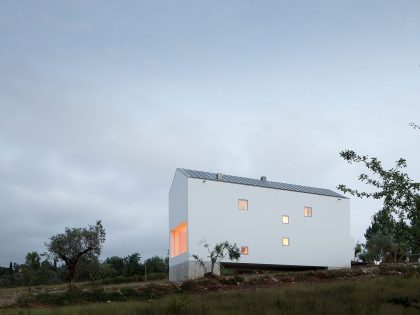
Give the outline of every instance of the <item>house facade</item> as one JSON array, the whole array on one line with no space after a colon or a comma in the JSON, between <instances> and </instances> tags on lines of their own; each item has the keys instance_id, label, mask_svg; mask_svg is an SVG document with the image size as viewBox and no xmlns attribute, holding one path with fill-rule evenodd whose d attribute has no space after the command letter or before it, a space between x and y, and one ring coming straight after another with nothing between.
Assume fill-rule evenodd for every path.
<instances>
[{"instance_id":1,"label":"house facade","mask_svg":"<svg viewBox=\"0 0 420 315\"><path fill-rule=\"evenodd\" d=\"M353 254L350 233L350 204L349 199L330 190L268 181L263 177L256 179L183 169L177 169L172 184L169 195L169 241L170 245L169 274L170 281L182 281L203 276L203 270L191 255L197 255L205 260L209 252L203 245L205 241L211 247L220 242L227 240L231 243L236 243L241 250L241 257L238 263L244 266L265 266L315 268L349 268Z\"/></svg>"}]
</instances>

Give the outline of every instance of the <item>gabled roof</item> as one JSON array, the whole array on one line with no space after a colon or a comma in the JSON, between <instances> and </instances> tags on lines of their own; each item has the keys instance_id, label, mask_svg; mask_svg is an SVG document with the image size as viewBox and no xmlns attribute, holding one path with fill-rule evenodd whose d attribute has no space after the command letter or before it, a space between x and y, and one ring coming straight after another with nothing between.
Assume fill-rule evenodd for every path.
<instances>
[{"instance_id":1,"label":"gabled roof","mask_svg":"<svg viewBox=\"0 0 420 315\"><path fill-rule=\"evenodd\" d=\"M269 181L265 181L258 179L249 178L234 176L223 174L222 180L217 180L217 173L215 173L200 171L178 168L178 170L188 178L193 178L223 182L244 185L254 186L275 189L291 191L334 197L348 199L348 198L333 191L328 189L319 188L297 185L278 182Z\"/></svg>"}]
</instances>

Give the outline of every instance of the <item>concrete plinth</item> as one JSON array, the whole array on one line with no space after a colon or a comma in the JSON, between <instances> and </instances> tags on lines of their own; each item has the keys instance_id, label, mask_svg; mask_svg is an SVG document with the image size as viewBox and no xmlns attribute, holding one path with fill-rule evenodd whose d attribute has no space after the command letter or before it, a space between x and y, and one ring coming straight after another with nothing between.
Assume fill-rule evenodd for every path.
<instances>
[{"instance_id":1,"label":"concrete plinth","mask_svg":"<svg viewBox=\"0 0 420 315\"><path fill-rule=\"evenodd\" d=\"M198 262L194 261L188 261L169 267L169 280L173 282L180 282L200 278L204 276L204 270ZM214 268L214 274L220 275L220 266L217 262ZM208 272L211 268L211 262L205 262Z\"/></svg>"}]
</instances>

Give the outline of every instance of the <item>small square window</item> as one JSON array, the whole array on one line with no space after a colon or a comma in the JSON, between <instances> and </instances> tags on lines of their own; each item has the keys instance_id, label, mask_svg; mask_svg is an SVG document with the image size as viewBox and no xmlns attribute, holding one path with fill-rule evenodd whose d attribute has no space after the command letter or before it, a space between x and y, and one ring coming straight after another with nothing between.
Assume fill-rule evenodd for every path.
<instances>
[{"instance_id":1,"label":"small square window","mask_svg":"<svg viewBox=\"0 0 420 315\"><path fill-rule=\"evenodd\" d=\"M289 238L287 237L283 237L282 240L282 245L285 246L289 246Z\"/></svg>"},{"instance_id":2,"label":"small square window","mask_svg":"<svg viewBox=\"0 0 420 315\"><path fill-rule=\"evenodd\" d=\"M248 200L244 199L239 199L238 202L238 209L241 210L248 210Z\"/></svg>"},{"instance_id":3,"label":"small square window","mask_svg":"<svg viewBox=\"0 0 420 315\"><path fill-rule=\"evenodd\" d=\"M307 217L312 217L312 208L310 207L304 207L304 216Z\"/></svg>"},{"instance_id":4,"label":"small square window","mask_svg":"<svg viewBox=\"0 0 420 315\"><path fill-rule=\"evenodd\" d=\"M244 255L248 255L248 246L242 246L241 249L241 254Z\"/></svg>"},{"instance_id":5,"label":"small square window","mask_svg":"<svg viewBox=\"0 0 420 315\"><path fill-rule=\"evenodd\" d=\"M289 216L287 215L283 215L282 218L282 223L285 224L289 224Z\"/></svg>"}]
</instances>

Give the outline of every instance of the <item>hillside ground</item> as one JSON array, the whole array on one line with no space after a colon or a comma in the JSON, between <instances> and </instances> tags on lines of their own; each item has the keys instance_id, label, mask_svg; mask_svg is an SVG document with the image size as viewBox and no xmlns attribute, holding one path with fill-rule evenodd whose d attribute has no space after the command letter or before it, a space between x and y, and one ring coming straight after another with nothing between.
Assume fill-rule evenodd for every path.
<instances>
[{"instance_id":1,"label":"hillside ground","mask_svg":"<svg viewBox=\"0 0 420 315\"><path fill-rule=\"evenodd\" d=\"M173 285L166 281L154 283L134 283L127 285L113 285L94 287L90 284L81 284L78 292L73 296L66 293L64 286L34 288L30 295L25 288L0 290L0 299L7 297L13 300L12 306L0 308L0 314L64 314L217 314L420 314L420 268L416 265L400 265L332 271L290 272L227 276L211 279L204 279Z\"/></svg>"}]
</instances>

